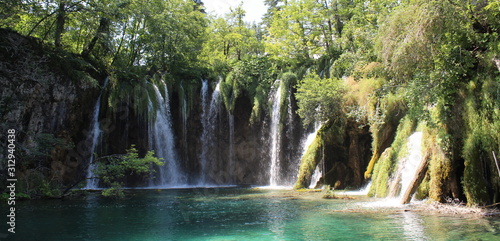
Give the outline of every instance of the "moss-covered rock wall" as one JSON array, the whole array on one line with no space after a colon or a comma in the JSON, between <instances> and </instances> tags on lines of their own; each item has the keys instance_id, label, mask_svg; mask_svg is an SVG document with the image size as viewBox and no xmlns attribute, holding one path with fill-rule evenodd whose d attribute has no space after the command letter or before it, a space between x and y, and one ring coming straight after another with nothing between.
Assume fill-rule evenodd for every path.
<instances>
[{"instance_id":1,"label":"moss-covered rock wall","mask_svg":"<svg viewBox=\"0 0 500 241\"><path fill-rule=\"evenodd\" d=\"M39 43L37 39L25 37L9 30L0 29L0 133L6 134L8 129L14 129L16 133L16 143L17 176L20 181L19 186L19 191L29 193L33 195L44 195L39 187L50 186L59 187L74 182L85 175L85 162L90 157L89 148L90 143L86 139L90 129L90 121L95 104L106 75L104 71L74 55L63 51L54 50ZM2 176L6 174L6 142L1 142L0 155Z\"/></svg>"},{"instance_id":2,"label":"moss-covered rock wall","mask_svg":"<svg viewBox=\"0 0 500 241\"><path fill-rule=\"evenodd\" d=\"M355 189L360 187L366 182L363 174L368 163L371 157L371 153L370 149L372 141L368 126L359 123L351 119L347 119L345 123L339 122L329 122L323 125L312 144L308 148L301 160L298 179L294 187L297 189L309 187L313 173L318 165L323 171L322 184L342 189L343 188Z\"/></svg>"}]
</instances>

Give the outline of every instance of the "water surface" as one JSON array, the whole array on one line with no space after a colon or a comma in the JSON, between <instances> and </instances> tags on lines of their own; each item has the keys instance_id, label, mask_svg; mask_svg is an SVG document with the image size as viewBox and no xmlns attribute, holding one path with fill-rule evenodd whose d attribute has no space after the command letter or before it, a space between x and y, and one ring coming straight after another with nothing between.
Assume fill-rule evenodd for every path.
<instances>
[{"instance_id":1,"label":"water surface","mask_svg":"<svg viewBox=\"0 0 500 241\"><path fill-rule=\"evenodd\" d=\"M17 234L13 240L472 240L500 240L500 218L466 218L426 214L410 211L405 212L403 208L379 210L366 204L371 200L335 200L304 198L288 194L292 191L239 188L201 188L199 189L143 190L129 190L127 199L121 200L106 199L92 193L82 200L36 200L17 203Z\"/></svg>"}]
</instances>

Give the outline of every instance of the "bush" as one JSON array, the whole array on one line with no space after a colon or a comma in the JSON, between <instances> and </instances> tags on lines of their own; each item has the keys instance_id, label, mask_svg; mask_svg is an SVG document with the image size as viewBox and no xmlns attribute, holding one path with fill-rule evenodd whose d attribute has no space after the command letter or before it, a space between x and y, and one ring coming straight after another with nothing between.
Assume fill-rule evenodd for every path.
<instances>
[{"instance_id":1,"label":"bush","mask_svg":"<svg viewBox=\"0 0 500 241\"><path fill-rule=\"evenodd\" d=\"M156 166L160 166L164 164L160 159L154 156L154 151L148 151L144 157L140 158L138 154L138 151L133 144L130 149L128 149L126 154L101 157L95 160L98 161L98 167L96 171L97 176L103 183L109 187L109 188L103 191L103 195L110 196L122 197L123 193L120 189L123 184L123 180L126 175L132 173L140 175L147 175L153 172L152 167Z\"/></svg>"}]
</instances>

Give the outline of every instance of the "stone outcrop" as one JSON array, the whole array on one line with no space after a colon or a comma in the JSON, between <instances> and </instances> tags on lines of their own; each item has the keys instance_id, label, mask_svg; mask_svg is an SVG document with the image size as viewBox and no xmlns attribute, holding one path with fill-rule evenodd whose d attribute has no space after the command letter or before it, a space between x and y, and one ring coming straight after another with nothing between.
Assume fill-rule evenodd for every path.
<instances>
[{"instance_id":1,"label":"stone outcrop","mask_svg":"<svg viewBox=\"0 0 500 241\"><path fill-rule=\"evenodd\" d=\"M99 81L104 80L104 75L90 64L68 53L49 49L41 44L35 39L22 36L10 30L0 29L0 132L4 135L8 129L16 129L16 149L17 173L19 178L26 176L26 181L35 169L49 178L64 183L70 183L81 177L83 164L88 155L85 140L89 128L90 118L95 101L99 92ZM5 155L5 142L0 143L1 155ZM1 163L3 170L6 163ZM6 160L1 156L0 160Z\"/></svg>"},{"instance_id":2,"label":"stone outcrop","mask_svg":"<svg viewBox=\"0 0 500 241\"><path fill-rule=\"evenodd\" d=\"M368 126L359 126L359 123L348 119L346 124L341 126L331 123L327 123L321 130L313 143L302 160L299 178L294 188L301 188L308 187L312 175L317 165L326 171L322 178L322 183L337 188L358 188L362 186L365 180L363 174L368 163L371 157L371 143L372 141Z\"/></svg>"}]
</instances>

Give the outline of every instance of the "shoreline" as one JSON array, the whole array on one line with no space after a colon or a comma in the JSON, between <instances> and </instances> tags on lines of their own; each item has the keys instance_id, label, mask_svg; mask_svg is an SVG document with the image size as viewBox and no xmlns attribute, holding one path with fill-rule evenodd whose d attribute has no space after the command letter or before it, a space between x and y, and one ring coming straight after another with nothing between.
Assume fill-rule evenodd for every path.
<instances>
[{"instance_id":1,"label":"shoreline","mask_svg":"<svg viewBox=\"0 0 500 241\"><path fill-rule=\"evenodd\" d=\"M344 190L335 190L335 198L325 198L324 195L328 193L323 190L317 189L302 189L298 190L289 190L278 195L283 198L295 198L315 200L344 200L359 201L359 207L352 207L342 210L330 210L333 212L351 212L368 213L372 212L381 213L385 213L414 212L422 214L451 216L467 218L470 217L496 217L500 216L500 210L492 205L483 207L475 206L470 207L463 203L442 203L435 201L423 200L417 201L413 201L408 204L399 204L399 200L393 200L381 198L373 198L363 195L346 195ZM383 203L385 204L379 206L375 205L371 206L371 205L366 206L362 204L369 204Z\"/></svg>"}]
</instances>

